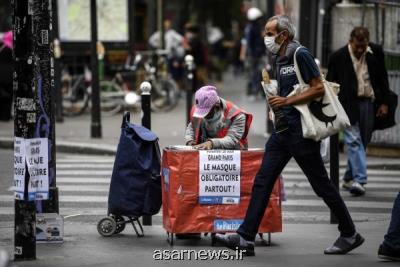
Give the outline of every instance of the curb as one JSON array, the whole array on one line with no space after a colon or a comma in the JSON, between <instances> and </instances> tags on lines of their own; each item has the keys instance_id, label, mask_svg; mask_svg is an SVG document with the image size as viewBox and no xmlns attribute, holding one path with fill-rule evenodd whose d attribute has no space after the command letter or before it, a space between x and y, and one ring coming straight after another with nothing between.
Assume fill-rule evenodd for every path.
<instances>
[{"instance_id":1,"label":"curb","mask_svg":"<svg viewBox=\"0 0 400 267\"><path fill-rule=\"evenodd\" d=\"M117 148L113 146L109 145L100 144L86 143L79 142L63 141L56 141L56 151L62 153L76 153L94 155L108 155L115 156ZM12 138L0 137L0 148L13 149L14 142Z\"/></svg>"}]
</instances>

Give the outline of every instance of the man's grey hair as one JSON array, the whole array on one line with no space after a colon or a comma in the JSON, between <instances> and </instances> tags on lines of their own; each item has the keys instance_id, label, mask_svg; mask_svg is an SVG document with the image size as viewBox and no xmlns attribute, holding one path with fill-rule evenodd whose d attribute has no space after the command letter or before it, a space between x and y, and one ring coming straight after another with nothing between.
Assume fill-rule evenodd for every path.
<instances>
[{"instance_id":1,"label":"man's grey hair","mask_svg":"<svg viewBox=\"0 0 400 267\"><path fill-rule=\"evenodd\" d=\"M278 33L282 32L283 30L287 30L289 34L289 39L292 40L294 39L296 32L296 30L291 20L288 16L284 15L277 15L270 18L269 18L267 22L271 22L272 21L277 20L277 29Z\"/></svg>"}]
</instances>

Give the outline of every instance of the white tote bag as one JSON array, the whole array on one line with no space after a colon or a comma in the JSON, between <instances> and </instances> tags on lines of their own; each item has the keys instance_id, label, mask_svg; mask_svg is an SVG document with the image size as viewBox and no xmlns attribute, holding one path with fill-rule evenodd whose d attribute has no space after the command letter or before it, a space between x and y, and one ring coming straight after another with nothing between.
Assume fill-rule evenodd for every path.
<instances>
[{"instance_id":1,"label":"white tote bag","mask_svg":"<svg viewBox=\"0 0 400 267\"><path fill-rule=\"evenodd\" d=\"M321 75L324 86L325 93L323 97L314 100L307 104L295 105L294 106L301 114L301 120L303 137L318 141L332 135L337 133L350 125L349 119L340 102L337 95L339 87L340 85L326 81ZM296 95L301 93L309 88L309 85L304 82L301 76L301 73L298 66L296 57L297 51L302 47L298 47L294 55L294 68L300 85L295 85L293 91L288 95Z\"/></svg>"}]
</instances>

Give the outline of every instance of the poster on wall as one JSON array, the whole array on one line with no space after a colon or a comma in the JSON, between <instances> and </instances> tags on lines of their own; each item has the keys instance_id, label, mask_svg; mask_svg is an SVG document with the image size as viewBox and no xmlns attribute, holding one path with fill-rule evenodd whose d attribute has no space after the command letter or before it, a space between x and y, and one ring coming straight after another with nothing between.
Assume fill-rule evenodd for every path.
<instances>
[{"instance_id":1,"label":"poster on wall","mask_svg":"<svg viewBox=\"0 0 400 267\"><path fill-rule=\"evenodd\" d=\"M199 151L199 204L238 204L240 201L240 177L241 157L240 150L212 150L208 151Z\"/></svg>"},{"instance_id":2,"label":"poster on wall","mask_svg":"<svg viewBox=\"0 0 400 267\"><path fill-rule=\"evenodd\" d=\"M58 3L60 38L63 41L90 41L91 37L90 12L90 1L74 0L60 0ZM115 41L124 42L128 41L128 4L127 0L97 0L98 39L101 41Z\"/></svg>"},{"instance_id":3,"label":"poster on wall","mask_svg":"<svg viewBox=\"0 0 400 267\"><path fill-rule=\"evenodd\" d=\"M25 170L26 172L25 165L25 142L24 138L16 137L15 136L14 143L14 195L15 199L22 200L24 199L25 185Z\"/></svg>"},{"instance_id":4,"label":"poster on wall","mask_svg":"<svg viewBox=\"0 0 400 267\"><path fill-rule=\"evenodd\" d=\"M26 161L30 178L28 188L28 201L40 200L44 200L48 199L49 193L49 180L48 157L48 138L34 138L32 139L25 139L26 145L25 144L26 157Z\"/></svg>"}]
</instances>

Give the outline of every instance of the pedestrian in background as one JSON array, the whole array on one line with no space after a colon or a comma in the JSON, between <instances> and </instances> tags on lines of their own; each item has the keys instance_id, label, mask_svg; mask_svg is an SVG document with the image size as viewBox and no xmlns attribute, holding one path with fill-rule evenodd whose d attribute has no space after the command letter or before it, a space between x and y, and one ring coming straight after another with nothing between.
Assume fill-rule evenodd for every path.
<instances>
[{"instance_id":1,"label":"pedestrian in background","mask_svg":"<svg viewBox=\"0 0 400 267\"><path fill-rule=\"evenodd\" d=\"M200 36L200 30L199 26L188 22L185 26L185 34L182 43L185 50L185 54L193 56L196 69L195 70L196 81L197 83L196 87L199 87L208 83L208 78L207 66L208 60L208 53L207 48Z\"/></svg>"},{"instance_id":2,"label":"pedestrian in background","mask_svg":"<svg viewBox=\"0 0 400 267\"><path fill-rule=\"evenodd\" d=\"M277 179L288 162L293 156L296 161L308 179L315 193L322 198L338 220L340 236L333 245L325 250L324 254L345 254L364 243L364 238L357 233L351 217L345 204L338 191L332 183L329 178L320 154L320 142L303 138L300 115L293 105L308 102L324 95L324 88L319 70L310 52L304 47L298 49L301 45L296 41L294 41L295 31L293 24L287 16L281 15L270 18L267 22L265 28L265 45L270 52L274 54L273 61L276 69L279 95L268 98L269 104L274 108L281 108L288 125L285 131L276 132L275 128L265 147L265 151L261 165L255 177L250 202L243 222L238 229L236 235L216 235L216 239L222 242L229 248L244 250L246 255L254 256L254 241L264 214L267 207L272 190ZM294 86L299 83L294 68L294 54L297 49L296 58L303 80L311 87L299 95L287 97L292 91Z\"/></svg>"},{"instance_id":3,"label":"pedestrian in background","mask_svg":"<svg viewBox=\"0 0 400 267\"><path fill-rule=\"evenodd\" d=\"M164 20L164 27L165 31L164 35L165 45L165 49L167 52L168 68L169 74L170 72L172 78L179 84L180 88L183 88L182 82L184 69L183 66L183 60L185 52L183 46L182 47L183 36L173 29L170 20ZM149 39L149 43L152 48L156 48L161 49L160 42L160 33L161 32L157 31L151 35Z\"/></svg>"},{"instance_id":4,"label":"pedestrian in background","mask_svg":"<svg viewBox=\"0 0 400 267\"><path fill-rule=\"evenodd\" d=\"M265 47L262 35L263 29L262 22L263 14L258 8L252 7L247 10L247 16L248 22L245 28L244 33L244 37L242 40L242 45L240 59L244 62L247 67L248 75L248 79L246 92L250 99L251 100L255 100L258 94L261 93L261 71L263 67L263 58L265 55Z\"/></svg>"},{"instance_id":5,"label":"pedestrian in background","mask_svg":"<svg viewBox=\"0 0 400 267\"><path fill-rule=\"evenodd\" d=\"M384 118L388 115L389 91L388 77L384 60L384 55L382 47L369 42L369 32L367 28L363 27L356 27L351 31L349 43L332 54L329 59L327 80L341 84L340 85L339 99L347 114L350 120L351 125L348 129L344 130L344 142L347 148L347 168L343 178L343 182L342 187L354 195L359 196L365 194L365 187L367 180L366 148L371 139L374 128L374 121Z\"/></svg>"},{"instance_id":6,"label":"pedestrian in background","mask_svg":"<svg viewBox=\"0 0 400 267\"><path fill-rule=\"evenodd\" d=\"M378 257L384 259L396 261L400 261L400 192L399 192L394 202L390 224L387 233L384 237L384 241L380 246L378 252Z\"/></svg>"},{"instance_id":7,"label":"pedestrian in background","mask_svg":"<svg viewBox=\"0 0 400 267\"><path fill-rule=\"evenodd\" d=\"M222 82L223 78L223 73L225 68L226 50L224 46L225 36L221 29L217 26L212 24L210 20L209 22L208 20L206 29L207 31L207 38L209 50L209 56L210 60L209 61L208 68L209 78L217 81L218 82Z\"/></svg>"}]
</instances>

